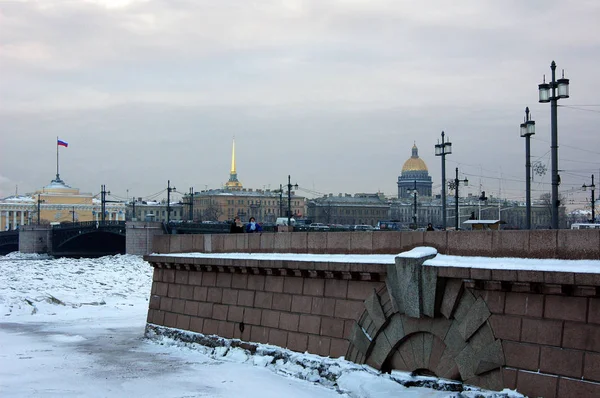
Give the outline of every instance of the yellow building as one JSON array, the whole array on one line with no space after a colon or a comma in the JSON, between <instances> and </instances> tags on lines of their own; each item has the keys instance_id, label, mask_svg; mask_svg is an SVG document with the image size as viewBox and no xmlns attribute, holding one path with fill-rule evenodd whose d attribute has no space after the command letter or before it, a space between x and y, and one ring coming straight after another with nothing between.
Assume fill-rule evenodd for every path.
<instances>
[{"instance_id":1,"label":"yellow building","mask_svg":"<svg viewBox=\"0 0 600 398\"><path fill-rule=\"evenodd\" d=\"M81 193L79 189L71 187L64 182L57 173L56 179L52 180L50 184L32 194L10 197L0 201L0 229L5 230L17 229L20 225L60 223L67 222L73 222L96 221L101 219L101 212L102 206L101 201L89 193ZM105 203L105 220L125 220L125 203Z\"/></svg>"},{"instance_id":2,"label":"yellow building","mask_svg":"<svg viewBox=\"0 0 600 398\"><path fill-rule=\"evenodd\" d=\"M194 213L192 218L196 221L231 221L238 215L242 221L247 221L252 216L259 222L269 222L274 223L278 217L287 217L288 203L287 191L274 190L246 189L238 179L236 170L235 153L235 142L233 142L230 176L223 189L213 189L194 193ZM293 217L304 217L306 206L306 198L298 196L292 191L290 204ZM191 218L186 213L186 219Z\"/></svg>"}]
</instances>

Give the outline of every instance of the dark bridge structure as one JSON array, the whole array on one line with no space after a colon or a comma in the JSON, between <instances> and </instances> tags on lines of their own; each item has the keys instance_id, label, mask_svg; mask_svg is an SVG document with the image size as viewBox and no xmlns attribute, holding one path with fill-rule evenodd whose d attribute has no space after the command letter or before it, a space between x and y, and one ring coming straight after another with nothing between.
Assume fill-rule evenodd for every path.
<instances>
[{"instance_id":1,"label":"dark bridge structure","mask_svg":"<svg viewBox=\"0 0 600 398\"><path fill-rule=\"evenodd\" d=\"M125 221L91 221L86 222L63 224L53 226L51 232L52 247L49 254L58 257L98 257L108 255L125 254L126 250L126 228Z\"/></svg>"},{"instance_id":2,"label":"dark bridge structure","mask_svg":"<svg viewBox=\"0 0 600 398\"><path fill-rule=\"evenodd\" d=\"M19 230L11 230L9 231L4 231L0 232L0 255L4 255L14 251L19 251Z\"/></svg>"}]
</instances>

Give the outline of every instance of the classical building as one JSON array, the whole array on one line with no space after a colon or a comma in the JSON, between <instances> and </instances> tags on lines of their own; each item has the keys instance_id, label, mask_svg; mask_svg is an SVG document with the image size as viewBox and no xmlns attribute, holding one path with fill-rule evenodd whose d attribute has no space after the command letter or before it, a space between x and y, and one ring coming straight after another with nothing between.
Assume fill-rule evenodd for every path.
<instances>
[{"instance_id":1,"label":"classical building","mask_svg":"<svg viewBox=\"0 0 600 398\"><path fill-rule=\"evenodd\" d=\"M195 192L193 196L192 216L188 206L184 206L184 219L196 221L231 221L238 215L243 221L247 221L250 217L254 217L259 222L265 222L274 223L278 217L286 217L289 205L293 217L299 218L305 215L306 199L291 191L289 204L287 191L281 190L264 190L248 188L244 188L237 175L235 157L235 143L233 143L230 176L222 189L212 189ZM189 203L191 194L184 197L184 202Z\"/></svg>"},{"instance_id":2,"label":"classical building","mask_svg":"<svg viewBox=\"0 0 600 398\"><path fill-rule=\"evenodd\" d=\"M328 195L308 201L307 206L307 217L313 222L327 224L356 225L367 225L376 226L379 221L389 219L389 205L382 194L370 194L358 193L353 196L349 194Z\"/></svg>"},{"instance_id":3,"label":"classical building","mask_svg":"<svg viewBox=\"0 0 600 398\"><path fill-rule=\"evenodd\" d=\"M428 173L428 169L424 161L419 158L417 145L415 143L412 148L412 155L403 165L401 174L398 178L397 187L398 185L398 198L412 198L415 187L420 197L432 197L432 180Z\"/></svg>"},{"instance_id":4,"label":"classical building","mask_svg":"<svg viewBox=\"0 0 600 398\"><path fill-rule=\"evenodd\" d=\"M67 185L57 174L50 184L32 194L9 197L0 201L0 227L4 230L18 229L19 225L60 223L67 222L77 222L92 221L101 219L101 212L102 206L101 201L90 193L81 193L79 189ZM110 202L105 204L105 220L125 220L125 203Z\"/></svg>"},{"instance_id":5,"label":"classical building","mask_svg":"<svg viewBox=\"0 0 600 398\"><path fill-rule=\"evenodd\" d=\"M167 222L167 212L168 210L166 201L145 201L141 198L137 198L127 203L127 220L140 221L152 221ZM183 203L171 203L169 207L170 209L170 214L169 221L179 221L184 219Z\"/></svg>"}]
</instances>

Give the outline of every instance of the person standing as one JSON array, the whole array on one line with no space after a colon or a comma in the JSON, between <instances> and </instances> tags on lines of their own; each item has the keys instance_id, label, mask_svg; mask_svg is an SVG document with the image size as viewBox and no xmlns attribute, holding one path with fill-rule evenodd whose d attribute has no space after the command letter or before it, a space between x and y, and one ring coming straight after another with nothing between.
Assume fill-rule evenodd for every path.
<instances>
[{"instance_id":1,"label":"person standing","mask_svg":"<svg viewBox=\"0 0 600 398\"><path fill-rule=\"evenodd\" d=\"M233 223L231 225L230 229L230 233L243 233L244 231L244 227L241 221L239 216L236 216L234 219Z\"/></svg>"},{"instance_id":2,"label":"person standing","mask_svg":"<svg viewBox=\"0 0 600 398\"><path fill-rule=\"evenodd\" d=\"M427 229L425 230L430 231L435 231L435 230L432 225L431 223L428 223Z\"/></svg>"},{"instance_id":3,"label":"person standing","mask_svg":"<svg viewBox=\"0 0 600 398\"><path fill-rule=\"evenodd\" d=\"M249 222L246 226L246 232L249 233L262 232L262 228L256 221L254 217L250 217Z\"/></svg>"}]
</instances>

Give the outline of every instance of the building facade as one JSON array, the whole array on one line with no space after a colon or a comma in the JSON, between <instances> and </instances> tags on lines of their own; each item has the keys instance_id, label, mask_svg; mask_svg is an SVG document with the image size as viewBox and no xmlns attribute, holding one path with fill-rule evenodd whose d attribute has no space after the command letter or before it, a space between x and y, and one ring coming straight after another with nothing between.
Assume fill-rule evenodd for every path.
<instances>
[{"instance_id":1,"label":"building facade","mask_svg":"<svg viewBox=\"0 0 600 398\"><path fill-rule=\"evenodd\" d=\"M32 194L9 197L0 201L0 229L5 230L12 230L17 229L22 225L93 221L99 221L102 217L102 202L90 193L81 193L79 189L68 186L58 175L49 184ZM105 220L119 220L124 221L126 208L124 203L109 202L105 204Z\"/></svg>"},{"instance_id":2,"label":"building facade","mask_svg":"<svg viewBox=\"0 0 600 398\"><path fill-rule=\"evenodd\" d=\"M171 221L179 221L184 220L184 205L181 203L172 203L168 207L166 201L143 201L142 198L137 198L127 203L127 220L136 221L151 221L166 222L168 218ZM167 212L170 208L170 216L167 218Z\"/></svg>"},{"instance_id":3,"label":"building facade","mask_svg":"<svg viewBox=\"0 0 600 398\"><path fill-rule=\"evenodd\" d=\"M230 174L229 179L224 185L222 189L211 189L193 193L193 198L189 195L184 196L184 203L192 202L194 206L184 206L184 219L195 221L232 221L237 215L242 221L246 221L252 216L259 222L274 223L278 217L286 217L290 207L292 217L299 218L305 216L306 198L298 195L294 191L290 191L290 197L288 201L288 192L284 190L264 190L248 188L244 188L242 183L238 180L235 157L235 142L233 142Z\"/></svg>"},{"instance_id":4,"label":"building facade","mask_svg":"<svg viewBox=\"0 0 600 398\"><path fill-rule=\"evenodd\" d=\"M313 222L326 224L355 225L367 225L376 226L378 221L388 219L389 213L389 204L382 194L372 194L358 193L353 196L349 194L339 194L336 196L330 195L314 199L308 201L307 206L307 217Z\"/></svg>"},{"instance_id":5,"label":"building facade","mask_svg":"<svg viewBox=\"0 0 600 398\"><path fill-rule=\"evenodd\" d=\"M428 173L428 169L425 163L418 155L418 149L415 143L412 148L412 155L403 165L401 174L398 178L397 186L398 188L398 198L413 198L415 188L419 197L432 197L432 180Z\"/></svg>"}]
</instances>

